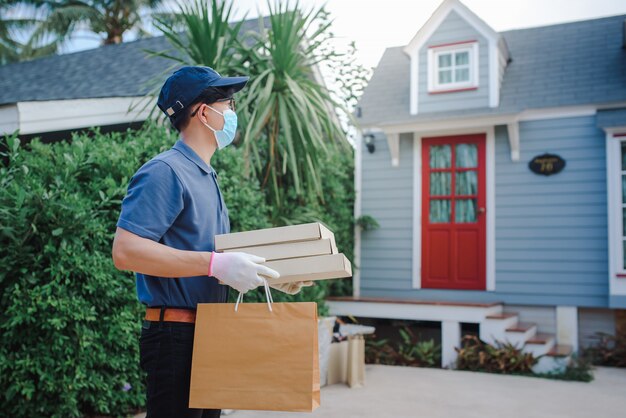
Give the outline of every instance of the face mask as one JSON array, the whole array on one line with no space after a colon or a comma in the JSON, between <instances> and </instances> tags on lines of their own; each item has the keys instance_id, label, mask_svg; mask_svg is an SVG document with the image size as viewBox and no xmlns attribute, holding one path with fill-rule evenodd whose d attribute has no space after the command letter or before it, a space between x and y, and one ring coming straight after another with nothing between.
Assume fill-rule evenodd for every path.
<instances>
[{"instance_id":1,"label":"face mask","mask_svg":"<svg viewBox=\"0 0 626 418\"><path fill-rule=\"evenodd\" d=\"M224 126L222 130L216 130L207 124L203 122L202 123L214 132L218 145L218 149L222 149L231 143L234 139L237 127L237 116L235 112L230 109L228 109L223 113L215 109L210 106L207 107L220 114L224 117Z\"/></svg>"}]
</instances>

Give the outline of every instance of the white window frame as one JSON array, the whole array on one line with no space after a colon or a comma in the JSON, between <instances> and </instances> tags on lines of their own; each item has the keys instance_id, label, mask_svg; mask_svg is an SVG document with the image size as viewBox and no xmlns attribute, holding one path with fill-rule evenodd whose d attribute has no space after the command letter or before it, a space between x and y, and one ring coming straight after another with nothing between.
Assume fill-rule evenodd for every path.
<instances>
[{"instance_id":1,"label":"white window frame","mask_svg":"<svg viewBox=\"0 0 626 418\"><path fill-rule=\"evenodd\" d=\"M626 206L625 200L623 194L623 187L618 187L618 214L622 216L618 216L619 225L618 234L618 240L620 245L618 247L618 259L619 263L617 273L626 274L626 267L624 264L624 241L626 237L624 234L623 217L622 212ZM617 171L618 185L622 186L622 176L626 174L626 170L622 169L622 145L626 143L626 137L619 137L619 150L618 157L619 155Z\"/></svg>"},{"instance_id":2,"label":"white window frame","mask_svg":"<svg viewBox=\"0 0 626 418\"><path fill-rule=\"evenodd\" d=\"M626 295L626 270L623 264L623 254L624 248L623 235L623 226L622 209L625 205L623 203L621 178L623 171L621 168L621 144L626 142L626 136L616 136L616 134L622 133L626 133L626 126L622 127L606 129L607 133L606 138L607 176L608 229L609 261L609 283L610 295Z\"/></svg>"},{"instance_id":3,"label":"white window frame","mask_svg":"<svg viewBox=\"0 0 626 418\"><path fill-rule=\"evenodd\" d=\"M454 90L466 88L478 88L479 56L479 52L478 41L467 42L467 43L447 45L428 48L428 92L444 92L450 90ZM443 53L455 53L468 51L469 55L469 80L465 82L457 82L441 84L438 81L438 74L439 70L438 61L438 56ZM453 73L455 68L453 62Z\"/></svg>"}]
</instances>

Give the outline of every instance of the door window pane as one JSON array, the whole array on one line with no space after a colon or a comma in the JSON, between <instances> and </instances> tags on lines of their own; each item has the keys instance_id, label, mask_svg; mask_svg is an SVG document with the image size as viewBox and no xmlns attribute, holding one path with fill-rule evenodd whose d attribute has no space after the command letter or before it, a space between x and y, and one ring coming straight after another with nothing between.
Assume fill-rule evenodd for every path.
<instances>
[{"instance_id":1,"label":"door window pane","mask_svg":"<svg viewBox=\"0 0 626 418\"><path fill-rule=\"evenodd\" d=\"M430 192L431 196L451 195L451 172L434 172L430 174Z\"/></svg>"},{"instance_id":2,"label":"door window pane","mask_svg":"<svg viewBox=\"0 0 626 418\"><path fill-rule=\"evenodd\" d=\"M476 199L456 199L455 214L455 223L465 223L476 222Z\"/></svg>"},{"instance_id":3,"label":"door window pane","mask_svg":"<svg viewBox=\"0 0 626 418\"><path fill-rule=\"evenodd\" d=\"M447 83L451 83L452 81L452 71L450 70L442 70L440 71L439 72L439 83L442 84Z\"/></svg>"},{"instance_id":4,"label":"door window pane","mask_svg":"<svg viewBox=\"0 0 626 418\"><path fill-rule=\"evenodd\" d=\"M455 195L468 195L477 194L477 171L465 171L463 172L456 172L455 185Z\"/></svg>"},{"instance_id":5,"label":"door window pane","mask_svg":"<svg viewBox=\"0 0 626 418\"><path fill-rule=\"evenodd\" d=\"M623 208L622 209L623 214L622 225L623 229L622 234L624 236L626 236L626 207L625 207Z\"/></svg>"},{"instance_id":6,"label":"door window pane","mask_svg":"<svg viewBox=\"0 0 626 418\"><path fill-rule=\"evenodd\" d=\"M430 168L451 168L451 150L449 145L443 145L441 146L431 146L430 151Z\"/></svg>"},{"instance_id":7,"label":"door window pane","mask_svg":"<svg viewBox=\"0 0 626 418\"><path fill-rule=\"evenodd\" d=\"M622 142L621 145L621 153L622 159L621 157L622 165L622 169L623 171L626 170L626 142Z\"/></svg>"},{"instance_id":8,"label":"door window pane","mask_svg":"<svg viewBox=\"0 0 626 418\"><path fill-rule=\"evenodd\" d=\"M450 222L450 215L451 211L450 200L444 199L436 199L430 201L430 211L429 215L430 223L446 223Z\"/></svg>"},{"instance_id":9,"label":"door window pane","mask_svg":"<svg viewBox=\"0 0 626 418\"><path fill-rule=\"evenodd\" d=\"M478 166L477 155L477 144L457 144L455 147L455 166L462 168L473 168Z\"/></svg>"},{"instance_id":10,"label":"door window pane","mask_svg":"<svg viewBox=\"0 0 626 418\"><path fill-rule=\"evenodd\" d=\"M623 243L623 262L622 269L625 270L626 270L626 240L624 240Z\"/></svg>"},{"instance_id":11,"label":"door window pane","mask_svg":"<svg viewBox=\"0 0 626 418\"><path fill-rule=\"evenodd\" d=\"M622 174L622 203L626 203L626 174Z\"/></svg>"}]
</instances>

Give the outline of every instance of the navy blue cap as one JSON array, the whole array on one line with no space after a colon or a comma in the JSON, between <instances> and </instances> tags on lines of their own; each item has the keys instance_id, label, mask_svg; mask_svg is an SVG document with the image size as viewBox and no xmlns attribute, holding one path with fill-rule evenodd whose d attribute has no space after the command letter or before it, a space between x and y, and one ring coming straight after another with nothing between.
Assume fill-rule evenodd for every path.
<instances>
[{"instance_id":1,"label":"navy blue cap","mask_svg":"<svg viewBox=\"0 0 626 418\"><path fill-rule=\"evenodd\" d=\"M184 66L174 72L165 82L161 89L157 103L157 105L172 121L182 114L182 110L188 106L201 94L203 90L210 86L219 87L232 87L235 92L241 90L246 84L249 79L249 76L229 77L223 77L217 72L210 67L200 66Z\"/></svg>"}]
</instances>

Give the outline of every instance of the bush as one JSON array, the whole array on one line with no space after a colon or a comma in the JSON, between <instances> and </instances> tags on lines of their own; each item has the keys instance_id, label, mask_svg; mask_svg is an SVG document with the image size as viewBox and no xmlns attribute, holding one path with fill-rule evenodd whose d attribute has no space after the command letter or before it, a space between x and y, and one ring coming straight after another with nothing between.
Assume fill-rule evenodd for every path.
<instances>
[{"instance_id":1,"label":"bush","mask_svg":"<svg viewBox=\"0 0 626 418\"><path fill-rule=\"evenodd\" d=\"M596 342L592 346L588 347L584 350L583 355L588 361L595 365L618 367L626 367L626 335L613 335L603 332L596 332L595 336Z\"/></svg>"},{"instance_id":2,"label":"bush","mask_svg":"<svg viewBox=\"0 0 626 418\"><path fill-rule=\"evenodd\" d=\"M0 347L0 411L15 418L42 416L66 418L99 415L123 416L145 406L145 389L139 363L138 342L143 306L136 300L134 273L115 269L111 256L111 247L121 206L130 178L140 166L157 154L170 148L178 138L177 133L148 122L141 130L101 134L100 129L73 134L71 140L46 145L37 138L23 145L15 134L0 140L3 162L0 166L0 260L0 327L3 337ZM303 201L290 192L291 197L278 216L271 217L266 197L256 180L245 178L243 151L233 146L217 151L211 162L219 174L219 183L229 210L232 232L303 222L322 221L334 231L338 248L352 260L353 191L351 154L332 155L322 170L325 201L319 203L315 197ZM320 316L328 312L323 302L329 291L339 294L351 293L351 280L321 281L293 296L274 290L274 301L318 301ZM259 290L246 294L247 303L264 297ZM237 292L230 291L233 302Z\"/></svg>"},{"instance_id":3,"label":"bush","mask_svg":"<svg viewBox=\"0 0 626 418\"><path fill-rule=\"evenodd\" d=\"M589 382L593 380L593 374L591 373L592 367L591 363L583 357L572 355L569 363L563 371L556 371L541 373L536 373L535 376L540 377L557 380L576 381Z\"/></svg>"},{"instance_id":4,"label":"bush","mask_svg":"<svg viewBox=\"0 0 626 418\"><path fill-rule=\"evenodd\" d=\"M454 348L458 353L456 369L494 373L523 375L560 380L590 382L593 378L590 364L585 359L572 355L568 364L565 369L541 373L534 373L532 368L542 356L535 357L530 353L525 353L514 345L507 343L498 342L496 346L485 343L476 336L472 335L465 335L462 340L461 348Z\"/></svg>"},{"instance_id":5,"label":"bush","mask_svg":"<svg viewBox=\"0 0 626 418\"><path fill-rule=\"evenodd\" d=\"M440 345L436 344L433 339L427 340L420 340L408 326L398 329L401 340L396 344L389 343L389 339L374 340L370 337L366 338L366 350L365 355L367 364L378 364L397 365L419 367L439 367L441 357L440 353L441 349Z\"/></svg>"},{"instance_id":6,"label":"bush","mask_svg":"<svg viewBox=\"0 0 626 418\"><path fill-rule=\"evenodd\" d=\"M462 370L479 371L495 373L503 373L532 374L532 367L537 363L537 359L530 353L525 353L520 349L509 343L502 343L497 346L493 346L485 343L472 334L463 336L460 348L454 347L458 354L457 361L457 369Z\"/></svg>"},{"instance_id":7,"label":"bush","mask_svg":"<svg viewBox=\"0 0 626 418\"><path fill-rule=\"evenodd\" d=\"M0 145L7 149L3 154L5 162L0 168L0 244L2 248L0 278L0 327L3 338L0 347L0 409L3 415L18 417L52 416L66 418L97 414L122 416L144 405L145 390L138 357L138 340L143 307L137 300L133 273L116 270L111 259L111 247L121 203L131 176L144 163L158 153L170 148L178 138L161 127L148 124L141 130L103 135L97 128L92 132L73 135L71 140L46 145L37 138L22 146L16 135L5 137ZM216 153L215 165L224 168L219 181L228 202L232 231L269 226L263 195L256 182L242 178L243 158L239 150L230 147Z\"/></svg>"}]
</instances>

